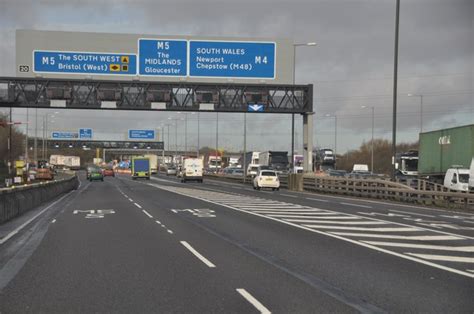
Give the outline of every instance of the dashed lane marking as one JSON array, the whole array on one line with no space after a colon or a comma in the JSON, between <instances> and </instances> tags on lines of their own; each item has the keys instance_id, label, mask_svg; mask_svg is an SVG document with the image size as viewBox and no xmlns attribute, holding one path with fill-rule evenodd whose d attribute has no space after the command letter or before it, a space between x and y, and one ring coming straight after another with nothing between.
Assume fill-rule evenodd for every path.
<instances>
[{"instance_id":1,"label":"dashed lane marking","mask_svg":"<svg viewBox=\"0 0 474 314\"><path fill-rule=\"evenodd\" d=\"M143 210L141 211L149 217L149 218L153 218L154 217L145 210Z\"/></svg>"},{"instance_id":2,"label":"dashed lane marking","mask_svg":"<svg viewBox=\"0 0 474 314\"><path fill-rule=\"evenodd\" d=\"M260 302L244 289L242 288L236 289L236 291L243 297L259 311L260 313L265 314L270 314L271 312Z\"/></svg>"},{"instance_id":3,"label":"dashed lane marking","mask_svg":"<svg viewBox=\"0 0 474 314\"><path fill-rule=\"evenodd\" d=\"M210 268L215 268L216 266L206 258L193 248L190 244L185 241L180 241L181 244L186 248L194 255L206 265Z\"/></svg>"}]
</instances>

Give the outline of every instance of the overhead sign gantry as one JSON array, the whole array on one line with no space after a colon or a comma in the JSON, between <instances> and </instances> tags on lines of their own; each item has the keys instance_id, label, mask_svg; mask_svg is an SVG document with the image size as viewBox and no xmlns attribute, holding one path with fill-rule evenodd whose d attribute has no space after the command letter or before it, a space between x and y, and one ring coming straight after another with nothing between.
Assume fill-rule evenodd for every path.
<instances>
[{"instance_id":1,"label":"overhead sign gantry","mask_svg":"<svg viewBox=\"0 0 474 314\"><path fill-rule=\"evenodd\" d=\"M303 139L306 171L312 168L312 135L313 85L294 85L294 49L292 40L260 38L261 39L146 35L17 30L16 37L17 78L0 78L0 107L12 107L137 110L270 113L295 113L303 115Z\"/></svg>"}]
</instances>

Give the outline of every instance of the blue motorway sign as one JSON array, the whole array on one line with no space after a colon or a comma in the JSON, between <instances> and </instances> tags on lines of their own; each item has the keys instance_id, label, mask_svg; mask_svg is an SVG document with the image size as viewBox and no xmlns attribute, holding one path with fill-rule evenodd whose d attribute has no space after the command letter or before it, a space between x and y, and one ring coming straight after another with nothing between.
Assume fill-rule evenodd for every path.
<instances>
[{"instance_id":1,"label":"blue motorway sign","mask_svg":"<svg viewBox=\"0 0 474 314\"><path fill-rule=\"evenodd\" d=\"M111 53L77 52L45 51L34 51L33 60L33 72L60 73L93 74L114 75L136 75L137 71L137 59L135 54Z\"/></svg>"},{"instance_id":2,"label":"blue motorway sign","mask_svg":"<svg viewBox=\"0 0 474 314\"><path fill-rule=\"evenodd\" d=\"M92 139L92 135L93 133L92 129L88 128L80 128L79 131L79 138L82 139Z\"/></svg>"},{"instance_id":3,"label":"blue motorway sign","mask_svg":"<svg viewBox=\"0 0 474 314\"><path fill-rule=\"evenodd\" d=\"M164 76L187 76L187 41L183 40L139 39L138 47L139 61L139 75Z\"/></svg>"},{"instance_id":4,"label":"blue motorway sign","mask_svg":"<svg viewBox=\"0 0 474 314\"><path fill-rule=\"evenodd\" d=\"M77 139L79 135L78 134L77 132L67 132L59 131L55 131L51 133L51 138L56 139Z\"/></svg>"},{"instance_id":5,"label":"blue motorway sign","mask_svg":"<svg viewBox=\"0 0 474 314\"><path fill-rule=\"evenodd\" d=\"M129 139L155 139L155 131L153 130L134 130L130 129L132 130L128 130L128 135Z\"/></svg>"},{"instance_id":6,"label":"blue motorway sign","mask_svg":"<svg viewBox=\"0 0 474 314\"><path fill-rule=\"evenodd\" d=\"M248 112L263 112L264 110L264 104L249 104L248 107Z\"/></svg>"},{"instance_id":7,"label":"blue motorway sign","mask_svg":"<svg viewBox=\"0 0 474 314\"><path fill-rule=\"evenodd\" d=\"M275 79L275 43L253 42L212 41L191 41L189 47L189 76L194 77L224 77L247 78L262 78Z\"/></svg>"}]
</instances>

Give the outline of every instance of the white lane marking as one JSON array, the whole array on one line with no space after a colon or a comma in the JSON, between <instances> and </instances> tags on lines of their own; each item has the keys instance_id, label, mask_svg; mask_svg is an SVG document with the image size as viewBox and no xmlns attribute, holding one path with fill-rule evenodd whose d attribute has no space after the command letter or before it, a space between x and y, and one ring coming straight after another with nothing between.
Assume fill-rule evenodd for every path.
<instances>
[{"instance_id":1,"label":"white lane marking","mask_svg":"<svg viewBox=\"0 0 474 314\"><path fill-rule=\"evenodd\" d=\"M465 269L468 271L474 273L474 268L473 270L469 269Z\"/></svg>"},{"instance_id":2,"label":"white lane marking","mask_svg":"<svg viewBox=\"0 0 474 314\"><path fill-rule=\"evenodd\" d=\"M395 228L397 227L391 228L392 227L384 228L373 228L355 227L333 226L317 225L313 225L305 224L304 226L309 228L330 229L346 230L361 231L382 232L417 232L422 231L422 230L414 228Z\"/></svg>"},{"instance_id":3,"label":"white lane marking","mask_svg":"<svg viewBox=\"0 0 474 314\"><path fill-rule=\"evenodd\" d=\"M267 212L278 212L285 213L292 212L297 213L312 212L319 215L331 214L333 215L337 213L331 212L323 212L322 210L316 209L307 208L297 209L285 208L281 209L275 208L255 208L253 207L249 208L245 206L240 206L237 208L246 208L250 210L256 211ZM230 205L226 204L226 205L230 206L234 205Z\"/></svg>"},{"instance_id":4,"label":"white lane marking","mask_svg":"<svg viewBox=\"0 0 474 314\"><path fill-rule=\"evenodd\" d=\"M168 233L173 234L173 231L168 229L167 230Z\"/></svg>"},{"instance_id":5,"label":"white lane marking","mask_svg":"<svg viewBox=\"0 0 474 314\"><path fill-rule=\"evenodd\" d=\"M316 217L316 219L325 219L329 220L333 219L338 220L345 220L349 219L349 220L353 219L356 220L360 218L348 216L347 217L343 216L322 216L320 217ZM312 220L304 219L284 219L286 220L294 222L312 222ZM301 218L310 218L308 217L298 217Z\"/></svg>"},{"instance_id":6,"label":"white lane marking","mask_svg":"<svg viewBox=\"0 0 474 314\"><path fill-rule=\"evenodd\" d=\"M54 219L50 222L53 223L57 222L56 221L56 219Z\"/></svg>"},{"instance_id":7,"label":"white lane marking","mask_svg":"<svg viewBox=\"0 0 474 314\"><path fill-rule=\"evenodd\" d=\"M268 314L272 313L265 307L265 306L256 299L249 293L244 289L243 288L236 289L236 291L250 303L261 313Z\"/></svg>"},{"instance_id":8,"label":"white lane marking","mask_svg":"<svg viewBox=\"0 0 474 314\"><path fill-rule=\"evenodd\" d=\"M124 197L129 198L128 195L124 194L123 193Z\"/></svg>"},{"instance_id":9,"label":"white lane marking","mask_svg":"<svg viewBox=\"0 0 474 314\"><path fill-rule=\"evenodd\" d=\"M296 215L294 216L299 217L303 218L307 216L304 215L314 216L312 215L319 217L334 215L334 213L320 213L307 211L305 212L293 212L265 211L259 211L255 210L257 211L251 211L260 214L269 216L278 215L275 217L279 217L279 215ZM246 210L242 208L238 208L244 210Z\"/></svg>"},{"instance_id":10,"label":"white lane marking","mask_svg":"<svg viewBox=\"0 0 474 314\"><path fill-rule=\"evenodd\" d=\"M400 247L409 248L424 249L437 250L446 251L469 252L474 252L474 246L451 246L429 245L418 244L406 243L387 242L375 241L362 241L362 242L370 244L379 246Z\"/></svg>"},{"instance_id":11,"label":"white lane marking","mask_svg":"<svg viewBox=\"0 0 474 314\"><path fill-rule=\"evenodd\" d=\"M426 254L409 253L405 253L405 254L429 260L442 261L454 262L467 263L474 263L474 258L469 257L449 256L440 255Z\"/></svg>"},{"instance_id":12,"label":"white lane marking","mask_svg":"<svg viewBox=\"0 0 474 314\"><path fill-rule=\"evenodd\" d=\"M306 222L322 224L329 224L348 225L385 225L388 223L373 221L333 221L315 220L305 220L299 222ZM298 220L290 219L286 219L284 220L291 221L300 221ZM326 218L328 217L323 217Z\"/></svg>"},{"instance_id":13,"label":"white lane marking","mask_svg":"<svg viewBox=\"0 0 474 314\"><path fill-rule=\"evenodd\" d=\"M355 204L353 203L339 202L339 204L351 206L353 206L365 208L374 208L371 206L365 205Z\"/></svg>"},{"instance_id":14,"label":"white lane marking","mask_svg":"<svg viewBox=\"0 0 474 314\"><path fill-rule=\"evenodd\" d=\"M161 225L161 222L157 220L155 221L156 223Z\"/></svg>"},{"instance_id":15,"label":"white lane marking","mask_svg":"<svg viewBox=\"0 0 474 314\"><path fill-rule=\"evenodd\" d=\"M237 205L240 207L254 208L271 209L308 209L309 207L299 205L289 204L279 203L281 204L257 204L259 203L246 204L242 202L231 203L229 202L221 202L223 203L231 205Z\"/></svg>"},{"instance_id":16,"label":"white lane marking","mask_svg":"<svg viewBox=\"0 0 474 314\"><path fill-rule=\"evenodd\" d=\"M304 199L311 200L322 202L330 202L328 200L313 198L306 198Z\"/></svg>"},{"instance_id":17,"label":"white lane marking","mask_svg":"<svg viewBox=\"0 0 474 314\"><path fill-rule=\"evenodd\" d=\"M433 241L454 240L464 240L463 238L452 236L409 236L391 235L375 234L357 233L335 232L329 232L332 234L345 236L358 237L380 238L393 239L411 240L426 241Z\"/></svg>"},{"instance_id":18,"label":"white lane marking","mask_svg":"<svg viewBox=\"0 0 474 314\"><path fill-rule=\"evenodd\" d=\"M280 195L293 198L298 198L298 196L295 196L293 195L280 193Z\"/></svg>"},{"instance_id":19,"label":"white lane marking","mask_svg":"<svg viewBox=\"0 0 474 314\"><path fill-rule=\"evenodd\" d=\"M433 218L437 216L422 214L420 214L411 212L396 210L388 210L390 211L402 213L413 215L427 217Z\"/></svg>"},{"instance_id":20,"label":"white lane marking","mask_svg":"<svg viewBox=\"0 0 474 314\"><path fill-rule=\"evenodd\" d=\"M452 215L440 215L440 217L450 218L457 219L463 219L461 220L468 219L474 219L474 216L468 216Z\"/></svg>"},{"instance_id":21,"label":"white lane marking","mask_svg":"<svg viewBox=\"0 0 474 314\"><path fill-rule=\"evenodd\" d=\"M308 216L292 215L288 215L270 214L272 215L267 215L272 217L287 218L314 219L318 219L337 220L355 220L360 219L360 218L348 216ZM381 223L388 224L385 222L379 222ZM288 219L286 220L293 221L289 219Z\"/></svg>"},{"instance_id":22,"label":"white lane marking","mask_svg":"<svg viewBox=\"0 0 474 314\"><path fill-rule=\"evenodd\" d=\"M134 203L135 206L141 209L142 208L141 205L140 205L136 203Z\"/></svg>"},{"instance_id":23,"label":"white lane marking","mask_svg":"<svg viewBox=\"0 0 474 314\"><path fill-rule=\"evenodd\" d=\"M391 224L398 225L411 228L414 227L427 231L433 232L460 237L466 239L474 239L474 237L438 230L440 229L433 229L420 226L414 226L410 224L406 224L398 222L387 220L377 219L379 218L366 217L358 215L343 213L334 211L324 210L329 213L331 212L334 214L342 214L370 220L379 221L390 222ZM184 192L176 192L186 196L191 197L197 198L206 201L215 202L213 199L214 197L219 198L226 194L223 192L218 192L212 191L207 193L203 195L201 190L192 189L175 187L165 188L167 187L155 186L158 188L173 192L171 189L178 189L187 191L187 193L196 192L200 194L198 195L187 194ZM281 210L298 211L302 209L281 209L277 208L279 209L273 209L276 211ZM389 213L384 215L393 216L403 216L405 215ZM239 196L244 200L250 198L243 195ZM240 209L246 209L239 206L234 207L230 206L233 209L237 208ZM217 203L216 204L227 206L227 204ZM305 208L312 209L316 209L307 207ZM299 205L293 205L296 206L301 206ZM253 211L253 209L248 209Z\"/></svg>"},{"instance_id":24,"label":"white lane marking","mask_svg":"<svg viewBox=\"0 0 474 314\"><path fill-rule=\"evenodd\" d=\"M145 210L142 210L142 212L146 214L149 218L153 218L154 217Z\"/></svg>"},{"instance_id":25,"label":"white lane marking","mask_svg":"<svg viewBox=\"0 0 474 314\"><path fill-rule=\"evenodd\" d=\"M57 200L42 210L40 212L18 227L1 239L0 240L0 245L6 242L7 241L21 230L46 211L64 198L73 192L75 191L73 190L68 193Z\"/></svg>"},{"instance_id":26,"label":"white lane marking","mask_svg":"<svg viewBox=\"0 0 474 314\"><path fill-rule=\"evenodd\" d=\"M294 223L288 222L261 214L250 211L243 210L238 208L223 204L195 195L190 195L178 190L175 186L174 189L168 188L169 187L155 186L158 188L173 193L200 200L217 205L229 208L238 211L263 218L268 219L288 225L311 232L331 237L350 243L375 250L376 251L381 252L415 262L454 273L471 278L474 278L474 274L461 270L430 262L419 258L413 257L392 251L368 244L352 239L341 236L333 232L327 232L320 230L311 229ZM463 240L467 238L461 236L457 237L451 236L454 240ZM424 230L446 234L448 233L429 229L421 228ZM372 235L372 237L376 237L383 238L383 235Z\"/></svg>"},{"instance_id":27,"label":"white lane marking","mask_svg":"<svg viewBox=\"0 0 474 314\"><path fill-rule=\"evenodd\" d=\"M127 199L131 202L134 202L133 199L129 198Z\"/></svg>"},{"instance_id":28,"label":"white lane marking","mask_svg":"<svg viewBox=\"0 0 474 314\"><path fill-rule=\"evenodd\" d=\"M185 241L180 241L181 244L185 247L199 259L205 264L209 267L212 268L216 267L215 265L198 252L188 243Z\"/></svg>"}]
</instances>

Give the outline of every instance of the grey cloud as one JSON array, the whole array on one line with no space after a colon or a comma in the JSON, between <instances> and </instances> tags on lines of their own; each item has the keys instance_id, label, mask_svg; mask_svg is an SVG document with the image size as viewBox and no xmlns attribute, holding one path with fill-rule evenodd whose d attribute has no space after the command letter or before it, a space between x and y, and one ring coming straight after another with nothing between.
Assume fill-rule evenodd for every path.
<instances>
[{"instance_id":1,"label":"grey cloud","mask_svg":"<svg viewBox=\"0 0 474 314\"><path fill-rule=\"evenodd\" d=\"M0 62L0 75L13 75L14 28L55 29L81 31L199 35L259 37L280 37L293 38L296 42L317 41L319 46L297 49L297 82L315 84L316 119L315 124L316 141L323 146L332 146L334 121L323 116L327 113L339 115L339 151L358 146L370 131L370 112L359 109L361 105L376 106L376 134L390 138L393 58L394 1L358 0L326 1L145 1L118 0L96 1L20 1L0 2L0 52L4 57ZM419 121L417 99L405 97L407 93L426 94L424 124L431 129L474 121L473 109L474 25L474 2L467 0L420 0L416 1L402 1L401 8L399 75L399 126L401 140L416 140ZM253 129L264 126L264 130L254 130L250 142L270 148L288 149L290 122L278 116L251 117ZM222 142L235 147L241 146L241 137L222 130ZM138 115L130 120L127 113L108 113L113 117L129 125L141 124ZM115 125L105 122L101 125L92 118L96 127L111 129ZM212 116L208 116L209 128L213 128ZM211 130L206 141L212 144ZM142 118L151 125L154 119ZM239 124L228 123L230 127L238 128ZM260 133L265 135L265 144L260 139ZM102 116L102 113L92 112L92 116Z\"/></svg>"}]
</instances>

